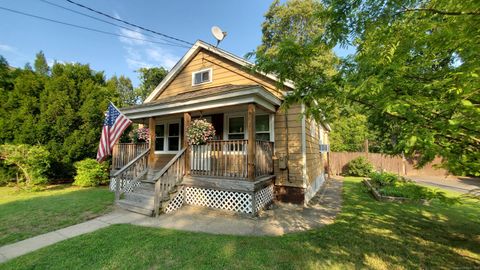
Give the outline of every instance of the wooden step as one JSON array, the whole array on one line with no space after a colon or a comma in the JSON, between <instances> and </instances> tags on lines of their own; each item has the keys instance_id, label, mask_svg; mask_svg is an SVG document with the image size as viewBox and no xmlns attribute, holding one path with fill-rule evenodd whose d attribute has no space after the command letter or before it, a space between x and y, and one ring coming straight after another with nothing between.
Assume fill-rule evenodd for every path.
<instances>
[{"instance_id":1,"label":"wooden step","mask_svg":"<svg viewBox=\"0 0 480 270\"><path fill-rule=\"evenodd\" d=\"M144 194L136 192L125 193L125 200L129 201L133 201L147 205L153 207L154 202L154 198L153 194L151 195Z\"/></svg>"},{"instance_id":2,"label":"wooden step","mask_svg":"<svg viewBox=\"0 0 480 270\"><path fill-rule=\"evenodd\" d=\"M145 207L143 204L123 199L118 201L118 205L122 208L129 211L139 213L148 216L152 216L153 214L153 207L151 208Z\"/></svg>"}]
</instances>

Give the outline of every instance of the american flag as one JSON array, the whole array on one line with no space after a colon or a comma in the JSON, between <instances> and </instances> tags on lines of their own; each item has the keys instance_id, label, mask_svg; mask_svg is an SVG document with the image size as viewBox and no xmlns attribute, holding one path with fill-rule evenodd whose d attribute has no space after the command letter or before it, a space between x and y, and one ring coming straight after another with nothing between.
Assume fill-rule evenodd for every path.
<instances>
[{"instance_id":1,"label":"american flag","mask_svg":"<svg viewBox=\"0 0 480 270\"><path fill-rule=\"evenodd\" d=\"M108 156L110 155L113 147L120 137L125 129L133 122L124 115L110 102L108 109L106 113L102 131L101 137L97 154L97 161L101 162Z\"/></svg>"}]
</instances>

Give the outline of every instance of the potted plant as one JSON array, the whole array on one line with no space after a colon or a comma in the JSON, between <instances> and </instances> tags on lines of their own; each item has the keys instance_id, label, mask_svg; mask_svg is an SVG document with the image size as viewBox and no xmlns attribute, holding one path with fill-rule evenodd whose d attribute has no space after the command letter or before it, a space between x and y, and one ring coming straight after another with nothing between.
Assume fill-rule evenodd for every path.
<instances>
[{"instance_id":1,"label":"potted plant","mask_svg":"<svg viewBox=\"0 0 480 270\"><path fill-rule=\"evenodd\" d=\"M191 122L186 131L187 139L188 144L191 146L191 150L203 154L199 155L194 155L191 160L191 168L194 170L210 170L210 159L207 159L207 162L199 162L199 160L193 160L195 159L199 159L203 156L209 156L211 151L210 146L206 145L208 141L213 139L215 135L215 129L211 123L204 119L196 119Z\"/></svg>"}]
</instances>

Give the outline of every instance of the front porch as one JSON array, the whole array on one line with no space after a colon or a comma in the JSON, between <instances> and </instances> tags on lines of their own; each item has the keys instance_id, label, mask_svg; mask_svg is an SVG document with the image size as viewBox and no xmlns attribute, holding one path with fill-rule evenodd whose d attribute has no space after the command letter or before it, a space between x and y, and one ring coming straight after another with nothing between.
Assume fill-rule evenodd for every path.
<instances>
[{"instance_id":1,"label":"front porch","mask_svg":"<svg viewBox=\"0 0 480 270\"><path fill-rule=\"evenodd\" d=\"M136 122L148 126L150 143L135 146L118 144L113 154L112 188L115 188L118 202L129 205L148 215L157 215L162 212L167 213L174 211L184 204L198 205L229 210L254 215L273 200L274 161L273 123L275 111L281 101L270 102L264 97L269 94L260 88L250 86L246 89L227 89L229 97L224 97L213 102L219 93L212 91L208 98L204 96L204 105L197 96L197 101L188 106L178 97L174 99L168 98L162 102L144 105L140 111L139 107L124 110L125 114ZM192 119L205 119L213 125L216 131L216 137L202 145L188 145L187 131ZM140 210L142 203L148 206L147 211ZM184 111L179 111L180 106ZM116 185L117 180L121 185Z\"/></svg>"}]
</instances>

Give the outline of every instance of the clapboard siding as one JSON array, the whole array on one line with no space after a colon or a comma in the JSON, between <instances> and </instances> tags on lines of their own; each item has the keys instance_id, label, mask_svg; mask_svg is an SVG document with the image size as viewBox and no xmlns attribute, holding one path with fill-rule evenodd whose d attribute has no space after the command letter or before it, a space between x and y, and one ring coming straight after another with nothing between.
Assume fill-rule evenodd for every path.
<instances>
[{"instance_id":1,"label":"clapboard siding","mask_svg":"<svg viewBox=\"0 0 480 270\"><path fill-rule=\"evenodd\" d=\"M281 91L278 90L278 83L261 75L255 74L243 67L206 50L201 49L183 69L170 83L157 98L157 99L176 95L182 93L204 89L219 86L230 84L235 85L260 85L278 97L282 98ZM212 82L194 86L192 86L192 73L206 68L212 68Z\"/></svg>"},{"instance_id":2,"label":"clapboard siding","mask_svg":"<svg viewBox=\"0 0 480 270\"><path fill-rule=\"evenodd\" d=\"M302 134L301 105L292 105L287 111L280 110L276 112L274 125L275 141L275 151L274 172L276 176L276 184L279 185L297 187L303 187L303 175L302 170L304 165L302 157L302 140L301 142ZM287 142L288 144L288 153L289 159L288 163L289 173L287 178L287 170L280 170L279 167L278 158L286 155L286 150ZM288 142L286 140L287 126L285 119L285 114L287 115L288 127Z\"/></svg>"},{"instance_id":3,"label":"clapboard siding","mask_svg":"<svg viewBox=\"0 0 480 270\"><path fill-rule=\"evenodd\" d=\"M316 178L324 172L324 155L321 154L319 145L320 137L320 125L316 123L315 119L307 118L305 127L306 135L306 186L310 185Z\"/></svg>"}]
</instances>

